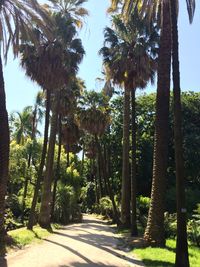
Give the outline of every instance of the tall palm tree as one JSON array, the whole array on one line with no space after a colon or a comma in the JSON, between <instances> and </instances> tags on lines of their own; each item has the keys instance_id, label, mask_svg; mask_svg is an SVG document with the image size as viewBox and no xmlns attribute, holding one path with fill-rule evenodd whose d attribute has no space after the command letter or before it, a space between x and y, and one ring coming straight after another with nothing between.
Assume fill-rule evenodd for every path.
<instances>
[{"instance_id":1,"label":"tall palm tree","mask_svg":"<svg viewBox=\"0 0 200 267\"><path fill-rule=\"evenodd\" d=\"M30 39L35 40L35 36L31 30L33 23L37 23L38 27L39 27L46 32L50 29L52 25L45 11L41 7L36 0L31 0L27 1L21 0L8 0L0 2L0 11L1 17L0 24L1 30L0 34L1 46L1 53L3 53L6 60L9 48L12 47L15 56L18 54L20 42L21 39ZM2 61L1 55L0 56L0 216L0 246L4 247L4 203L6 191L6 187L8 178L9 150L9 137L8 116L6 108L6 97L4 83Z\"/></svg>"},{"instance_id":2,"label":"tall palm tree","mask_svg":"<svg viewBox=\"0 0 200 267\"><path fill-rule=\"evenodd\" d=\"M158 64L158 77L157 88L156 111L155 136L154 142L153 173L151 200L147 225L144 237L148 243L152 242L156 245L161 246L165 245L164 224L164 202L166 178L167 166L168 131L169 125L169 103L170 81L171 52L171 33L170 11L169 0L163 1L151 1L155 4L151 11L153 16L157 16L160 8L163 16L161 22L162 22L161 29L159 53ZM127 21L130 11L134 10L139 1L123 1L123 10L127 16ZM112 8L116 8L119 1L115 0L113 4ZM141 3L146 7L148 3L145 0ZM148 12L145 13L143 7L142 12L151 18ZM141 5L139 9L141 11Z\"/></svg>"},{"instance_id":3,"label":"tall palm tree","mask_svg":"<svg viewBox=\"0 0 200 267\"><path fill-rule=\"evenodd\" d=\"M188 262L187 243L186 237L185 214L181 212L181 201L184 206L184 197L183 174L181 170L183 166L182 152L181 123L180 85L179 69L178 56L178 47L177 14L177 8L178 0L176 1L171 1L172 26L173 52L173 72L174 88L175 132L176 132L175 136L176 156L177 189L177 212L179 219L178 218L177 229L177 251L176 262L177 266L187 266ZM130 0L126 1L123 1L123 12L126 18L128 14L134 10L135 5L140 5L142 15L145 11L151 17L152 13L161 11L161 16L162 20L161 29L160 52L159 57L160 67L158 71L158 87L162 85L169 85L170 64L166 64L164 69L167 70L167 65L169 66L168 71L162 74L163 64L169 62L169 54L171 54L171 46L169 42L171 30L171 26L169 29L169 11L165 11L164 7L169 4L169 0L154 0L150 1L146 0L142 2L134 0ZM156 204L156 201L152 201L148 219L148 224L145 235L147 240L155 240L157 245L164 245L164 236L163 217L160 212L164 213L162 200L161 205ZM153 189L157 188L157 192L156 195L164 195L163 187L159 188L162 183L166 179L162 180L158 179L154 176L152 187L152 196L154 198ZM195 0L186 0L190 23L192 21L195 9ZM154 166L156 171L156 162L157 162L165 177L166 175L166 162L160 165L156 158L156 147L154 144ZM111 10L116 10L118 5L122 2L118 0L112 0ZM157 96L157 110L161 103L159 93ZM181 242L183 245L183 253L181 258ZM185 263L180 263L182 257L185 261ZM156 234L160 238L161 238L159 242L157 237L156 239ZM179 158L178 156L178 151L181 153ZM160 218L158 220L152 218ZM160 231L159 229L159 225L161 225ZM160 217L157 217L158 213ZM165 55L167 58L164 59ZM166 102L167 105L168 100ZM158 144L160 148L159 142Z\"/></svg>"},{"instance_id":4,"label":"tall palm tree","mask_svg":"<svg viewBox=\"0 0 200 267\"><path fill-rule=\"evenodd\" d=\"M144 88L149 80L149 79L153 79L157 64L155 59L156 55L158 35L152 23L150 28L144 20L141 20L137 14L133 15L126 25L119 16L113 17L113 22L114 30L106 27L105 36L105 44L108 45L102 48L100 52L103 56L105 65L110 69L110 75L114 81L120 83L124 82L125 87L124 108L124 126L123 149L123 163L122 186L122 223L127 226L129 225L129 206L130 200L128 190L132 187L132 216L133 234L136 234L137 230L136 223L136 185L135 181L136 177L135 168L136 157L135 152L136 146L135 123L135 105L132 105L132 122L133 126L132 137L132 172L131 187L127 178L129 175L129 135L130 113L130 92L132 92L132 103L135 104L135 92L136 88Z\"/></svg>"},{"instance_id":5,"label":"tall palm tree","mask_svg":"<svg viewBox=\"0 0 200 267\"><path fill-rule=\"evenodd\" d=\"M22 47L22 66L24 66L26 70L26 74L32 79L37 81L42 87L48 91L48 94L56 95L56 91L60 90L70 79L69 75L74 76L74 74L78 69L77 65L81 60L84 53L83 46L82 48L81 40L76 38L76 31L73 20L68 14L66 15L60 12L52 14L55 21L55 25L52 29L52 34L54 37L53 41L47 40L37 29L36 31L38 35L38 42L39 44L37 48L33 44L25 43ZM48 176L46 175L44 186L48 192L47 194L50 200L51 195L50 184L53 176ZM44 164L45 153L44 152L41 160ZM51 147L52 154L54 150L54 144ZM54 133L52 138L55 140L54 135L57 129L54 129ZM48 224L50 224L50 216L48 216ZM42 210L45 211L46 209L44 204ZM50 164L48 168L52 168L52 164ZM47 142L45 140L44 145L46 146ZM53 99L61 100L56 97ZM57 116L53 119L57 120ZM53 126L57 125L54 122ZM43 173L40 171L40 175ZM52 171L49 173L52 175ZM41 177L37 179L41 180Z\"/></svg>"},{"instance_id":6,"label":"tall palm tree","mask_svg":"<svg viewBox=\"0 0 200 267\"><path fill-rule=\"evenodd\" d=\"M177 15L177 2L170 0L171 6L172 32L172 55L173 77L173 87L174 109L174 128L175 150L176 172L176 185L177 213L177 233L176 252L176 256L175 267L189 267L188 249L187 238L187 221L186 212L185 189L185 177L184 170L183 147L182 124L181 97L180 79L179 56L178 30ZM190 22L192 22L193 17L195 9L195 1L188 1L187 2Z\"/></svg>"},{"instance_id":7,"label":"tall palm tree","mask_svg":"<svg viewBox=\"0 0 200 267\"><path fill-rule=\"evenodd\" d=\"M100 138L105 132L109 124L110 119L108 105L108 97L106 97L104 93L101 92L99 93L92 91L84 93L86 94L83 97L83 101L80 101L81 106L79 112L79 119L80 127L93 136L93 140L89 142L87 156L93 159L96 155L97 173L98 180L100 191L100 193L97 188L97 181L95 181L96 187L96 198L98 202L99 196L103 195L104 191L103 190L103 182L104 180L105 191L109 196L112 202L114 218L117 224L119 224L118 213L112 189L107 172L106 171L106 166L105 161L103 156L102 147L100 143Z\"/></svg>"},{"instance_id":8,"label":"tall palm tree","mask_svg":"<svg viewBox=\"0 0 200 267\"><path fill-rule=\"evenodd\" d=\"M57 31L56 31L58 35L57 39L58 39L56 46L54 46L55 42L47 46L47 51L46 47L42 54L41 57L45 62L50 60L50 64L48 68L48 70L45 75L45 79L51 80L53 75L54 76L52 80L56 82L52 84L54 88L55 96L52 111L51 128L49 142L49 146L47 156L47 162L46 171L44 179L43 190L42 196L40 213L39 220L40 225L45 228L50 228L50 215L51 211L50 207L51 199L51 186L53 171L53 165L55 144L57 128L58 115L59 111L60 95L60 89L65 85L69 84L70 78L74 76L78 70L78 65L81 61L84 54L84 50L82 46L81 40L76 38L76 30L73 23L73 20L69 20L69 17L65 18L66 17L55 14L55 19L58 26ZM55 63L54 58L57 53L57 60ZM57 71L57 75L54 71L55 66L58 72ZM69 35L64 35L66 31ZM52 65L52 69L49 68Z\"/></svg>"},{"instance_id":9,"label":"tall palm tree","mask_svg":"<svg viewBox=\"0 0 200 267\"><path fill-rule=\"evenodd\" d=\"M49 121L50 117L50 101L51 95L50 90L46 90L46 98L45 117L44 135L42 153L40 163L37 175L36 184L34 189L34 193L31 206L29 218L27 226L28 229L31 230L33 229L33 225L34 225L36 221L35 218L35 211L37 203L40 187L41 182L43 173L43 168L44 170L46 156L48 140Z\"/></svg>"},{"instance_id":10,"label":"tall palm tree","mask_svg":"<svg viewBox=\"0 0 200 267\"><path fill-rule=\"evenodd\" d=\"M23 223L24 221L24 217L25 209L26 199L28 188L28 183L30 179L31 181L31 177L29 177L29 173L28 172L30 168L31 164L33 151L35 144L36 138L36 134L39 133L38 129L38 123L41 123L43 115L43 111L42 109L44 97L44 93L41 91L39 91L36 96L35 101L35 103L32 109L31 116L31 132L30 136L31 142L29 151L28 155L27 164L27 173L25 178L24 189L23 197L22 202L22 214L21 219Z\"/></svg>"}]
</instances>

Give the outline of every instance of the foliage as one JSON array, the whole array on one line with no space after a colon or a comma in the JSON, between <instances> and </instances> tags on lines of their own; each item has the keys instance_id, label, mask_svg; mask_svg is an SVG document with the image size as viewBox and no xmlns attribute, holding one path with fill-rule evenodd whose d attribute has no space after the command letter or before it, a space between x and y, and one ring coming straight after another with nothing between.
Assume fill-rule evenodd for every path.
<instances>
[{"instance_id":1,"label":"foliage","mask_svg":"<svg viewBox=\"0 0 200 267\"><path fill-rule=\"evenodd\" d=\"M109 197L105 196L107 197L103 197L99 200L99 204L96 204L95 211L97 213L99 213L107 218L113 218L113 210L112 203Z\"/></svg>"},{"instance_id":2,"label":"foliage","mask_svg":"<svg viewBox=\"0 0 200 267\"><path fill-rule=\"evenodd\" d=\"M85 212L92 212L90 211L94 212L94 204L96 199L95 194L95 184L92 182L88 182L86 186L84 187L82 187L81 192L82 211Z\"/></svg>"},{"instance_id":3,"label":"foliage","mask_svg":"<svg viewBox=\"0 0 200 267\"><path fill-rule=\"evenodd\" d=\"M189 220L188 225L188 236L192 243L193 243L199 247L200 247L200 204L197 204L197 208L198 209L194 210L194 214L192 216L193 219Z\"/></svg>"},{"instance_id":4,"label":"foliage","mask_svg":"<svg viewBox=\"0 0 200 267\"><path fill-rule=\"evenodd\" d=\"M54 213L55 221L63 224L67 224L70 222L80 220L80 210L78 206L77 201L76 195L74 190L73 187L69 186L65 186L59 182L56 195L55 208Z\"/></svg>"},{"instance_id":5,"label":"foliage","mask_svg":"<svg viewBox=\"0 0 200 267\"><path fill-rule=\"evenodd\" d=\"M16 229L22 227L23 225L17 221L16 220L11 210L12 209L7 208L5 211L5 230L8 231Z\"/></svg>"},{"instance_id":6,"label":"foliage","mask_svg":"<svg viewBox=\"0 0 200 267\"><path fill-rule=\"evenodd\" d=\"M175 238L176 234L177 224L177 218L176 213L172 214L170 214L167 212L164 214L165 218L164 217L165 232L166 238Z\"/></svg>"}]
</instances>

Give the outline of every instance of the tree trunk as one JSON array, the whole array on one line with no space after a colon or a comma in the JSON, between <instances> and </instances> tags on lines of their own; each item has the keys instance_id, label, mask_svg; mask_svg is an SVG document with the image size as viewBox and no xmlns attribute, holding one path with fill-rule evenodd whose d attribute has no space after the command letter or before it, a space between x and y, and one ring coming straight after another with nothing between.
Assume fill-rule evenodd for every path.
<instances>
[{"instance_id":1,"label":"tree trunk","mask_svg":"<svg viewBox=\"0 0 200 267\"><path fill-rule=\"evenodd\" d=\"M82 154L81 167L80 174L81 178L83 176L84 168L84 160L85 154L84 143L83 145L83 149L82 152L83 150Z\"/></svg>"},{"instance_id":2,"label":"tree trunk","mask_svg":"<svg viewBox=\"0 0 200 267\"><path fill-rule=\"evenodd\" d=\"M131 211L132 209L131 218L131 232L132 236L136 236L138 235L137 226L136 207L136 184L137 186L136 179L136 117L136 113L135 108L136 110L135 95L135 90L134 88L131 92L131 103L132 109L131 107L132 115L131 113L132 139L131 158L132 158L131 171Z\"/></svg>"},{"instance_id":3,"label":"tree trunk","mask_svg":"<svg viewBox=\"0 0 200 267\"><path fill-rule=\"evenodd\" d=\"M99 186L99 196L100 200L104 195L104 192L102 180L101 174L99 161L98 156L97 154L96 161L97 175L98 182Z\"/></svg>"},{"instance_id":4,"label":"tree trunk","mask_svg":"<svg viewBox=\"0 0 200 267\"><path fill-rule=\"evenodd\" d=\"M144 239L149 243L155 246L165 246L164 217L165 200L166 190L167 162L168 164L168 141L169 119L169 108L170 86L171 53L171 27L170 8L170 4L169 0L164 0L162 6L162 22L160 42L159 58L158 67L158 82L157 87L156 110L155 135L154 142L153 169L153 174L151 196L151 200L146 230L145 229Z\"/></svg>"},{"instance_id":5,"label":"tree trunk","mask_svg":"<svg viewBox=\"0 0 200 267\"><path fill-rule=\"evenodd\" d=\"M113 218L115 222L116 222L118 226L120 223L118 215L117 207L114 198L114 196L107 172L106 171L106 165L104 160L103 159L101 146L100 144L97 136L95 136L96 143L98 150L98 158L101 163L102 169L102 173L105 185L106 189L107 187L108 194L112 203L113 211Z\"/></svg>"},{"instance_id":6,"label":"tree trunk","mask_svg":"<svg viewBox=\"0 0 200 267\"><path fill-rule=\"evenodd\" d=\"M51 127L49 142L48 152L47 155L46 172L44 178L43 189L42 193L41 206L39 218L39 222L40 226L47 229L51 227L50 225L51 205L51 189L53 173L54 153L55 148L56 136L58 120L58 114L60 98L60 92L59 90L55 92L55 100L54 105L52 110Z\"/></svg>"},{"instance_id":7,"label":"tree trunk","mask_svg":"<svg viewBox=\"0 0 200 267\"><path fill-rule=\"evenodd\" d=\"M124 105L123 126L123 156L122 177L122 190L121 211L121 219L122 227L130 227L130 182L129 161L129 137L130 117L130 90L127 88L125 88L124 99Z\"/></svg>"},{"instance_id":8,"label":"tree trunk","mask_svg":"<svg viewBox=\"0 0 200 267\"><path fill-rule=\"evenodd\" d=\"M8 175L9 157L9 131L8 118L8 114L6 108L6 99L4 83L2 64L2 60L0 56L0 254L4 254L5 252L5 232L4 223L5 201L5 197L7 190Z\"/></svg>"},{"instance_id":9,"label":"tree trunk","mask_svg":"<svg viewBox=\"0 0 200 267\"><path fill-rule=\"evenodd\" d=\"M56 176L54 182L53 193L52 202L51 217L53 221L54 215L54 211L56 196L57 185L58 181L60 178L60 163L62 143L61 133L62 129L61 118L61 113L59 116L59 130L58 134L59 138L58 136L59 141L58 150L57 164L56 169Z\"/></svg>"},{"instance_id":10,"label":"tree trunk","mask_svg":"<svg viewBox=\"0 0 200 267\"><path fill-rule=\"evenodd\" d=\"M45 163L46 154L47 150L48 138L49 122L50 112L50 101L51 95L50 90L47 90L46 93L46 105L45 122L44 135L43 146L40 164L39 169L37 176L36 185L35 184L34 194L31 207L27 229L32 230L35 222L35 211L37 203L40 187L40 186L42 179L43 171Z\"/></svg>"},{"instance_id":11,"label":"tree trunk","mask_svg":"<svg viewBox=\"0 0 200 267\"><path fill-rule=\"evenodd\" d=\"M186 208L185 193L185 184L184 169L183 148L182 125L181 97L180 81L179 58L178 28L177 21L177 13L176 2L173 0L171 0L172 36L172 55L173 77L173 86L174 108L174 127L175 149L176 173L176 189L177 211L177 231L176 252L176 256L175 267L189 267L188 249L187 236Z\"/></svg>"}]
</instances>

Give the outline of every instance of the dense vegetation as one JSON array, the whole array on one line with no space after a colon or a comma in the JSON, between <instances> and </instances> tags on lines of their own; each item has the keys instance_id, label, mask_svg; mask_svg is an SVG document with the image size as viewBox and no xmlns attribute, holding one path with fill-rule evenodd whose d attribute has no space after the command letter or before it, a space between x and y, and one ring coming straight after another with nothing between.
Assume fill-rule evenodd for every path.
<instances>
[{"instance_id":1,"label":"dense vegetation","mask_svg":"<svg viewBox=\"0 0 200 267\"><path fill-rule=\"evenodd\" d=\"M21 64L27 76L38 83L43 90L38 93L32 106L28 106L7 116L2 66L0 76L0 250L3 255L8 231L26 226L30 231L37 223L43 228L50 230L52 223L67 224L71 222L81 222L83 212L99 213L113 220L120 229L129 229L132 236L142 236L145 246L165 247L167 238L176 239L176 267L189 267L188 252L188 240L195 247L200 247L200 135L200 93L188 92L180 93L180 77L178 59L178 43L176 5L174 1L153 1L154 9L148 7L148 1L143 1L138 7L138 1L112 1L112 6L109 11L113 13L111 28L106 28L104 34L105 38L103 46L99 52L103 59L104 81L100 92L85 89L84 81L77 76L79 66L84 56L84 49L78 35L78 27L82 27L83 19L89 14L81 5L86 1L72 0L51 0L49 5L42 7L33 1L23 2L27 9L18 12L21 6L19 1L10 1L9 6L18 3L14 20L9 23L6 18L7 33L11 41L4 40L4 55L6 59L9 46L12 45L15 55L20 54ZM157 74L157 93L148 94L142 93L137 89L145 89L149 82L153 83ZM194 1L187 1L190 21L194 14ZM117 2L124 4L122 17L117 10ZM170 93L170 82L171 64L173 73L173 92ZM136 252L143 258L147 248ZM1 3L1 8L7 11L7 6ZM175 247L174 241L168 241L171 247ZM170 265L175 259L169 259ZM32 23L26 23L30 19Z\"/></svg>"}]
</instances>

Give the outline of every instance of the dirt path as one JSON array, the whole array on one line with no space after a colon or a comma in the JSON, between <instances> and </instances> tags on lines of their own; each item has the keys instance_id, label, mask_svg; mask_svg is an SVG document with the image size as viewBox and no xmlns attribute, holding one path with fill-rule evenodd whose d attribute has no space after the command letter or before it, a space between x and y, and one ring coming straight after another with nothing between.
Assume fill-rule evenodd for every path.
<instances>
[{"instance_id":1,"label":"dirt path","mask_svg":"<svg viewBox=\"0 0 200 267\"><path fill-rule=\"evenodd\" d=\"M67 226L60 230L55 231L55 233L47 238L40 244L36 244L7 256L6 259L0 261L0 267L82 267L89 266L87 267L104 266L117 267L140 266L144 266L139 260L131 258L131 256L116 248L118 240L114 236L112 228L103 222L91 216L86 216L84 216L84 223Z\"/></svg>"}]
</instances>

